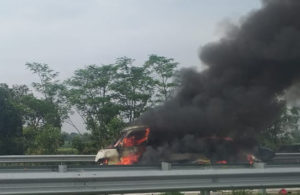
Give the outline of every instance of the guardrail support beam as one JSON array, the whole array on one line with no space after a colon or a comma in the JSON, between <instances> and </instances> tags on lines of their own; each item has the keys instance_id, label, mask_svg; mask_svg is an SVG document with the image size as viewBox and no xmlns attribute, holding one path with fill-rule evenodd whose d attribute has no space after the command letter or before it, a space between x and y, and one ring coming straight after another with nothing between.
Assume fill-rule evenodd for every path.
<instances>
[{"instance_id":1,"label":"guardrail support beam","mask_svg":"<svg viewBox=\"0 0 300 195\"><path fill-rule=\"evenodd\" d=\"M67 172L67 165L61 164L59 165L58 166L58 172Z\"/></svg>"},{"instance_id":2,"label":"guardrail support beam","mask_svg":"<svg viewBox=\"0 0 300 195\"><path fill-rule=\"evenodd\" d=\"M210 195L210 191L208 190L201 190L201 195Z\"/></svg>"},{"instance_id":3,"label":"guardrail support beam","mask_svg":"<svg viewBox=\"0 0 300 195\"><path fill-rule=\"evenodd\" d=\"M38 195L47 194L95 194L112 193L116 194L125 193L155 192L168 191L200 191L202 195L209 195L210 191L227 189L231 190L273 188L277 188L300 187L300 167L268 167L263 169L247 168L221 168L203 169L198 167L191 169L174 167L168 171L159 170L157 167L151 168L129 170L124 167L124 170L119 167L112 167L106 170L100 169L93 171L69 171L65 172L66 165L61 165L61 173L50 171L46 171L38 172L34 171L22 172L6 172L0 173L0 195L14 194L15 195L34 194Z\"/></svg>"},{"instance_id":4,"label":"guardrail support beam","mask_svg":"<svg viewBox=\"0 0 300 195\"><path fill-rule=\"evenodd\" d=\"M161 165L161 170L167 171L165 170L171 170L172 167L170 163L166 162L162 162Z\"/></svg>"}]
</instances>

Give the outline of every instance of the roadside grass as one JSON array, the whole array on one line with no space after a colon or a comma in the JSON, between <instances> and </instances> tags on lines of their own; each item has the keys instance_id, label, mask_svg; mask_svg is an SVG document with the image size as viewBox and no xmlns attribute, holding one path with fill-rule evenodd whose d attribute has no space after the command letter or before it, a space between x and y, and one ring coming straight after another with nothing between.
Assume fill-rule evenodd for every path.
<instances>
[{"instance_id":1,"label":"roadside grass","mask_svg":"<svg viewBox=\"0 0 300 195\"><path fill-rule=\"evenodd\" d=\"M70 147L60 147L59 149L58 147L57 154L78 154L78 150L74 148Z\"/></svg>"},{"instance_id":2,"label":"roadside grass","mask_svg":"<svg viewBox=\"0 0 300 195\"><path fill-rule=\"evenodd\" d=\"M250 191L242 190L233 190L231 194L234 195L255 195L260 193L255 193Z\"/></svg>"},{"instance_id":3,"label":"roadside grass","mask_svg":"<svg viewBox=\"0 0 300 195\"><path fill-rule=\"evenodd\" d=\"M175 192L166 192L159 194L162 195L183 195L185 194L177 191L173 191Z\"/></svg>"}]
</instances>

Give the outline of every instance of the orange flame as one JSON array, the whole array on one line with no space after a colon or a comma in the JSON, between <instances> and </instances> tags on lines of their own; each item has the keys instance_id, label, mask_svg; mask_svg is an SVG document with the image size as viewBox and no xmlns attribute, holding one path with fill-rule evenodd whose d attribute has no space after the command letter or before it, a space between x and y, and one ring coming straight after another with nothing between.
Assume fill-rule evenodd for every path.
<instances>
[{"instance_id":1,"label":"orange flame","mask_svg":"<svg viewBox=\"0 0 300 195\"><path fill-rule=\"evenodd\" d=\"M149 136L150 130L148 127L145 132L145 133L144 137L140 139L136 139L135 136L127 137L125 137L122 141L122 145L125 147L130 147L139 145L147 141Z\"/></svg>"},{"instance_id":2,"label":"orange flame","mask_svg":"<svg viewBox=\"0 0 300 195\"><path fill-rule=\"evenodd\" d=\"M247 159L250 165L253 165L254 164L254 160L255 160L254 156L250 154L248 154L247 157Z\"/></svg>"},{"instance_id":3,"label":"orange flame","mask_svg":"<svg viewBox=\"0 0 300 195\"><path fill-rule=\"evenodd\" d=\"M119 161L118 165L130 165L135 163L138 162L139 159L141 155L141 153L137 153L139 154L133 154L126 156L121 157L120 162Z\"/></svg>"},{"instance_id":4,"label":"orange flame","mask_svg":"<svg viewBox=\"0 0 300 195\"><path fill-rule=\"evenodd\" d=\"M140 146L140 145L148 140L150 132L150 128L147 128L143 137L139 139L136 139L136 137L134 135L129 137L126 137L122 140L121 145L124 147L128 147L139 146L138 151L135 153L124 156L121 157L119 163L116 164L121 165L130 165L138 162L143 153L145 149L144 146Z\"/></svg>"},{"instance_id":5,"label":"orange flame","mask_svg":"<svg viewBox=\"0 0 300 195\"><path fill-rule=\"evenodd\" d=\"M150 130L150 128L147 128L145 132L145 136L139 140L136 141L136 144L139 145L147 141L149 136Z\"/></svg>"},{"instance_id":6,"label":"orange flame","mask_svg":"<svg viewBox=\"0 0 300 195\"><path fill-rule=\"evenodd\" d=\"M127 138L125 137L122 142L122 145L125 147L130 147L135 145L134 142L135 142L134 137L134 136Z\"/></svg>"},{"instance_id":7,"label":"orange flame","mask_svg":"<svg viewBox=\"0 0 300 195\"><path fill-rule=\"evenodd\" d=\"M227 164L227 161L225 160L220 160L222 161L217 161L216 164Z\"/></svg>"}]
</instances>

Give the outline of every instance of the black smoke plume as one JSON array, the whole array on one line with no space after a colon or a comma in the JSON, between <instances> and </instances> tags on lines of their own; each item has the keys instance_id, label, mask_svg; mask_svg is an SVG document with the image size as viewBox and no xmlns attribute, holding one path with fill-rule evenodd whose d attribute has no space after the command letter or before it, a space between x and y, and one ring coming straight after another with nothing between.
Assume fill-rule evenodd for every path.
<instances>
[{"instance_id":1,"label":"black smoke plume","mask_svg":"<svg viewBox=\"0 0 300 195\"><path fill-rule=\"evenodd\" d=\"M251 148L254 144L256 135L271 125L280 115L283 104L278 99L290 88L299 84L300 74L300 0L263 0L261 9L254 11L246 18L242 24L233 27L229 33L217 42L205 45L199 54L202 61L208 68L202 72L191 70L184 70L182 76L182 85L174 98L163 105L147 113L141 118L141 122L150 126L152 134L150 140L153 146L146 151L144 158L150 158L154 151L163 155L172 149L181 152L196 150L203 148L193 137L207 137L211 136L224 137L228 136L235 140L239 147Z\"/></svg>"}]
</instances>

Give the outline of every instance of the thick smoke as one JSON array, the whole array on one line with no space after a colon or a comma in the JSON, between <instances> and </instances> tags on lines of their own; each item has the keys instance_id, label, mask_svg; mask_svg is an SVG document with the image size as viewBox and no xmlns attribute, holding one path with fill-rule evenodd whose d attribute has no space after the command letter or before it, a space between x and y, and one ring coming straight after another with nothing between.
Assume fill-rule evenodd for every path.
<instances>
[{"instance_id":1,"label":"thick smoke","mask_svg":"<svg viewBox=\"0 0 300 195\"><path fill-rule=\"evenodd\" d=\"M184 70L182 76L182 85L176 96L164 105L145 114L141 119L142 123L150 126L152 134L150 140L153 146L147 150L144 156L149 158L155 152L160 155L167 152L163 149L184 150L190 151L200 147L194 137L203 137L214 136L223 137L228 136L236 140L240 147L251 148L254 144L255 136L260 132L268 127L279 117L283 104L277 98L284 95L289 88L299 85L300 73L300 0L265 0L261 9L251 13L240 26L235 26L231 32L217 42L208 44L202 48L200 55L201 61L209 67L201 73L191 70Z\"/></svg>"}]
</instances>

